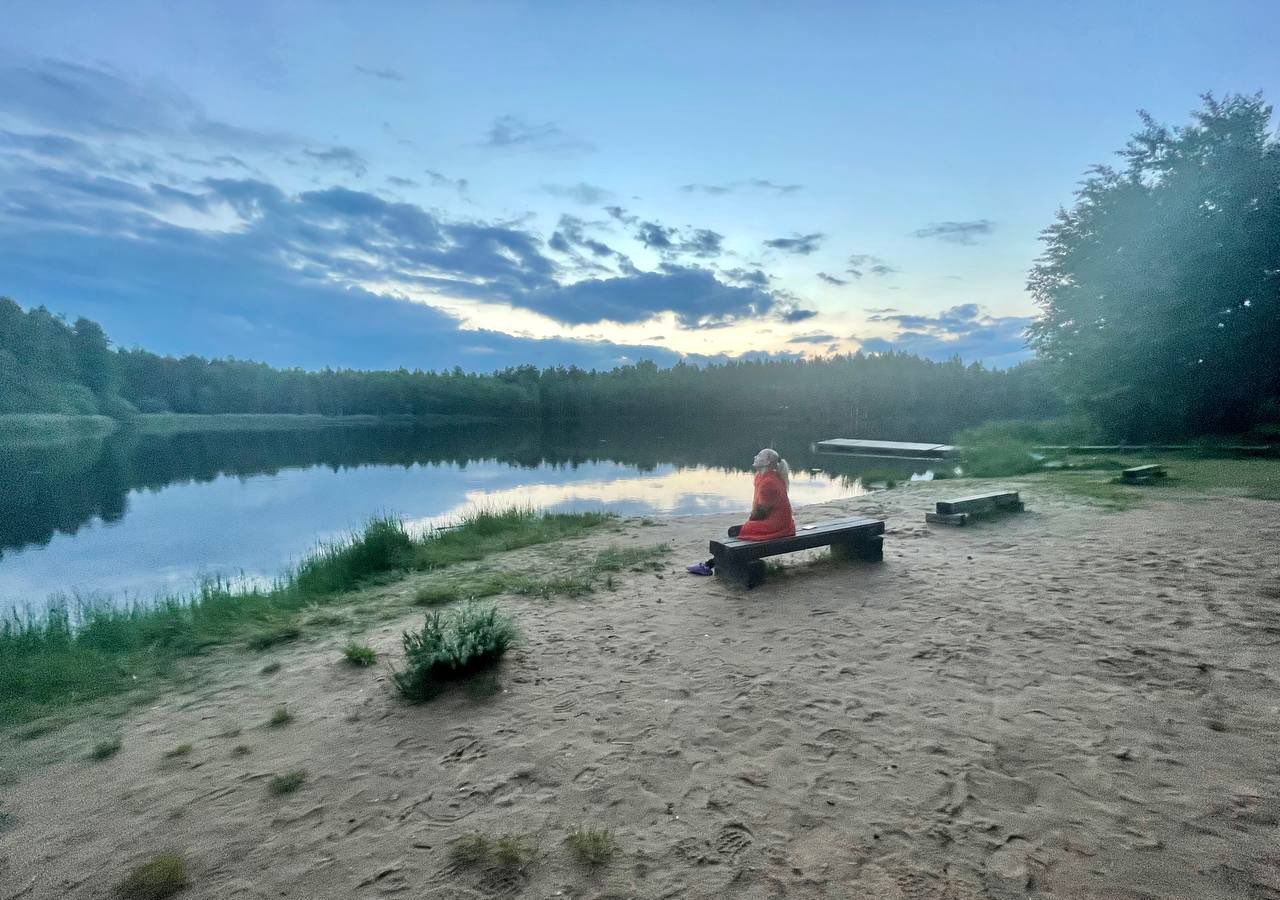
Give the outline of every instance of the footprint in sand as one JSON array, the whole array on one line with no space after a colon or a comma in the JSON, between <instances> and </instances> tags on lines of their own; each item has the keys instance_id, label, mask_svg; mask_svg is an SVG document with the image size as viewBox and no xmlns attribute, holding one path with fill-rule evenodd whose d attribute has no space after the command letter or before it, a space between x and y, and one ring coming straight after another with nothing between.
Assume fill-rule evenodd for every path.
<instances>
[{"instance_id":1,"label":"footprint in sand","mask_svg":"<svg viewBox=\"0 0 1280 900\"><path fill-rule=\"evenodd\" d=\"M461 735L451 738L452 748L441 757L440 764L445 765L473 762L486 757L488 753L478 739L470 735Z\"/></svg>"},{"instance_id":2,"label":"footprint in sand","mask_svg":"<svg viewBox=\"0 0 1280 900\"><path fill-rule=\"evenodd\" d=\"M726 825L721 831L714 845L715 851L730 860L735 860L737 856L754 842L754 837L752 832L745 824L734 822Z\"/></svg>"}]
</instances>

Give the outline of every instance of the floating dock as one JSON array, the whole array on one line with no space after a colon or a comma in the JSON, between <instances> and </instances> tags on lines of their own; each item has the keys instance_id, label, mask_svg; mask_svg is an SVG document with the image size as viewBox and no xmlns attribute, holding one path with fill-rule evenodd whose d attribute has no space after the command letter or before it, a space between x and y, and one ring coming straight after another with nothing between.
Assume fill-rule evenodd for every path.
<instances>
[{"instance_id":1,"label":"floating dock","mask_svg":"<svg viewBox=\"0 0 1280 900\"><path fill-rule=\"evenodd\" d=\"M863 440L837 438L814 442L813 452L855 456L889 458L938 460L954 456L957 450L954 446L942 444Z\"/></svg>"}]
</instances>

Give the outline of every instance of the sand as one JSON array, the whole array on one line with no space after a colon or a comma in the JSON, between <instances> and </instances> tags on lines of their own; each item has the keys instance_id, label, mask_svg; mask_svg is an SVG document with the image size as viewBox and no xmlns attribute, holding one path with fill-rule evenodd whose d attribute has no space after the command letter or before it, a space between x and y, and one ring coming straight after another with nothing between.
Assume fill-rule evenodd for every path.
<instances>
[{"instance_id":1,"label":"sand","mask_svg":"<svg viewBox=\"0 0 1280 900\"><path fill-rule=\"evenodd\" d=\"M485 699L462 689L421 707L394 697L385 665L361 671L339 663L342 630L265 656L227 651L206 663L206 682L100 727L121 731L124 748L108 762L87 761L88 725L0 747L13 758L66 757L48 764L18 764L19 780L0 789L14 827L0 835L0 898L103 898L130 867L169 847L187 855L193 880L182 897L879 898L1280 898L1280 655L1280 503L1153 492L1141 508L1111 513L1036 481L1020 484L1030 512L963 529L924 526L923 509L960 492L953 483L922 484L797 512L801 523L853 512L889 516L884 563L802 564L748 594L682 572L731 519L686 518L592 534L571 544L573 554L613 544L671 542L675 550L661 572L624 573L611 591L578 600L501 597L526 634L500 670L501 691ZM527 834L538 855L524 868L472 868L451 862L449 843L467 832ZM564 838L578 824L612 828L620 852L594 872L574 862ZM398 658L398 635L421 616L409 610L366 635L390 662ZM300 791L280 798L267 792L269 776L298 768L309 773ZM566 549L521 550L505 564L557 566ZM278 729L264 724L273 706L286 702L296 721ZM388 604L412 590L413 580L384 588ZM192 754L167 760L163 752L189 740ZM266 657L284 663L275 676L257 674Z\"/></svg>"}]
</instances>

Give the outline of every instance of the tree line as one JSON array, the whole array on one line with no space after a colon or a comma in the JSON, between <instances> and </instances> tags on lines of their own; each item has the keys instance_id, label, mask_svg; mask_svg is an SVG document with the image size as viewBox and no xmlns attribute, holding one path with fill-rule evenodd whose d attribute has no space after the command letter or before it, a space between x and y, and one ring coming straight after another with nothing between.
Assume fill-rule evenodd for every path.
<instances>
[{"instance_id":1,"label":"tree line","mask_svg":"<svg viewBox=\"0 0 1280 900\"><path fill-rule=\"evenodd\" d=\"M906 354L850 355L810 360L752 360L704 366L680 364L664 369L649 361L605 371L525 366L487 374L401 370L385 371L279 369L249 361L162 356L142 349L113 350L100 325L82 317L71 324L40 306L25 312L14 301L0 298L0 411L107 415L124 418L139 413L263 413L401 416L456 414L564 422L627 418L637 421L775 417L824 421L862 433L942 441L958 429L996 418L1040 417L1061 412L1061 404L1033 364L1002 371L957 361L937 362Z\"/></svg>"}]
</instances>

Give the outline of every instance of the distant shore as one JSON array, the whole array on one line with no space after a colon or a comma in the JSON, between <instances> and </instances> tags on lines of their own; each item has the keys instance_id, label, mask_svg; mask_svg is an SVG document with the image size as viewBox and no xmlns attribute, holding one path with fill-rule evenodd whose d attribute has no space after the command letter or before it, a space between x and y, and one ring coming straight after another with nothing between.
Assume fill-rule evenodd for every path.
<instances>
[{"instance_id":1,"label":"distant shore","mask_svg":"<svg viewBox=\"0 0 1280 900\"><path fill-rule=\"evenodd\" d=\"M389 424L428 426L481 423L494 421L491 417L457 414L431 414L416 416L386 416L366 415L328 416L313 414L253 414L239 413L217 414L188 414L160 413L142 414L127 420L120 420L100 415L71 415L40 413L0 414L0 444L42 444L104 437L118 430L128 428L147 434L173 434L218 431L278 431L341 427L367 427Z\"/></svg>"}]
</instances>

